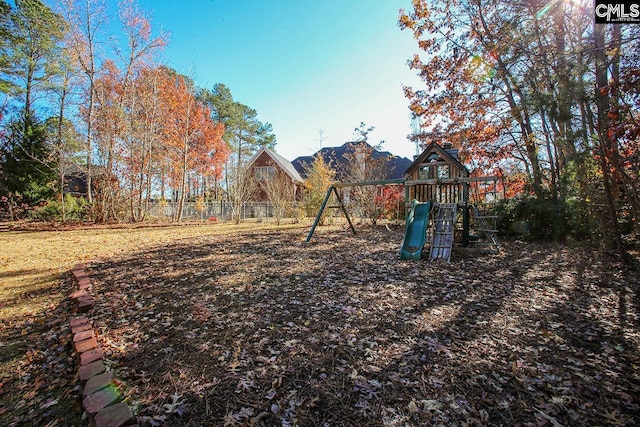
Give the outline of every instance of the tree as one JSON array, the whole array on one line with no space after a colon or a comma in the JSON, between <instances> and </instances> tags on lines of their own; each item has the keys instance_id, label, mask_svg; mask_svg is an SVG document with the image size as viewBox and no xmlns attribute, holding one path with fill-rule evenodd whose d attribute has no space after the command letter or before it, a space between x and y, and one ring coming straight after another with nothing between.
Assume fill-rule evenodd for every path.
<instances>
[{"instance_id":1,"label":"tree","mask_svg":"<svg viewBox=\"0 0 640 427\"><path fill-rule=\"evenodd\" d=\"M286 217L287 212L295 201L296 195L296 187L290 176L278 166L273 163L271 165L274 169L273 176L264 177L259 183L273 209L273 214L276 219L277 225L281 225L282 219Z\"/></svg>"},{"instance_id":2,"label":"tree","mask_svg":"<svg viewBox=\"0 0 640 427\"><path fill-rule=\"evenodd\" d=\"M44 202L53 196L56 180L56 164L47 142L46 127L31 114L16 120L10 124L8 134L3 142L0 157L2 161L0 167L3 173L1 187L5 189L7 199L7 207L11 220L26 212L15 212L12 207L24 204L27 208L32 208Z\"/></svg>"},{"instance_id":3,"label":"tree","mask_svg":"<svg viewBox=\"0 0 640 427\"><path fill-rule=\"evenodd\" d=\"M59 53L61 39L65 26L64 21L38 0L22 0L15 2L15 8L11 9L4 1L0 3L0 10L2 14L0 21L0 87L16 107L17 114L7 127L8 133L2 135L2 151L0 158L2 173L2 187L7 207L12 218L19 214L12 207L23 205L27 208L31 208L41 203L53 194L55 182L55 159L51 158L50 148L47 144L46 130L36 114L35 103L42 98L48 89L48 83L56 70L48 66Z\"/></svg>"},{"instance_id":4,"label":"tree","mask_svg":"<svg viewBox=\"0 0 640 427\"><path fill-rule=\"evenodd\" d=\"M412 32L423 55L416 54L409 62L409 67L417 71L425 86L417 90L411 87L404 87L405 95L410 101L410 108L414 117L420 118L422 130L410 137L425 145L432 141L449 142L461 150L462 157L477 158L485 155L490 159L495 152L499 157L515 150L514 146L507 141L500 141L499 137L506 127L493 112L496 108L496 94L484 85L493 78L494 58L490 55L483 55L471 34L471 24L475 17L471 17L459 2L434 3L432 8L424 1L416 1L412 12L408 14L401 12L399 26Z\"/></svg>"},{"instance_id":5,"label":"tree","mask_svg":"<svg viewBox=\"0 0 640 427\"><path fill-rule=\"evenodd\" d=\"M20 107L24 128L24 134L28 133L27 127L33 125L34 104L48 90L47 85L56 69L49 66L61 53L60 49L66 23L62 17L38 0L16 0L14 9L10 12L11 28L13 34L9 60L11 64L8 76L16 89L17 97L21 103Z\"/></svg>"},{"instance_id":6,"label":"tree","mask_svg":"<svg viewBox=\"0 0 640 427\"><path fill-rule=\"evenodd\" d=\"M163 33L156 37L152 36L150 21L132 0L128 0L120 4L120 16L127 39L127 50L118 53L123 69L123 84L120 102L124 112L122 145L125 184L128 190L129 211L134 222L142 220L146 212L145 207L151 195L151 176L150 171L152 155L158 141L156 134L160 126L159 122L160 118L158 103L160 96L157 86L156 73L152 72L154 55L167 44L167 35Z\"/></svg>"},{"instance_id":7,"label":"tree","mask_svg":"<svg viewBox=\"0 0 640 427\"><path fill-rule=\"evenodd\" d=\"M354 136L353 140L344 156L346 161L341 174L349 182L363 182L380 181L386 179L390 172L389 167L389 158L376 155L384 142L384 140L372 147L368 141L369 135L376 127L367 127L366 123L361 123L358 128L354 128ZM381 191L379 186L363 186L346 188L349 192L349 203L356 215L370 220L375 224L382 214L383 207L378 204L378 195Z\"/></svg>"},{"instance_id":8,"label":"tree","mask_svg":"<svg viewBox=\"0 0 640 427\"><path fill-rule=\"evenodd\" d=\"M235 219L239 221L239 214L242 204L249 200L256 188L252 180L246 177L246 162L263 146L273 150L276 141L271 124L258 121L256 110L234 100L228 87L221 83L217 83L212 90L201 90L198 96L211 108L213 119L224 124L226 128L224 138L230 150L229 161L225 167L225 177L228 196L234 205Z\"/></svg>"},{"instance_id":9,"label":"tree","mask_svg":"<svg viewBox=\"0 0 640 427\"><path fill-rule=\"evenodd\" d=\"M11 28L11 22L10 15L11 7L4 0L0 0L0 93L5 94L5 98L10 93L14 86L12 82L8 77L11 68L10 51L13 39L13 32ZM3 101L1 105L0 113L4 107L5 102Z\"/></svg>"},{"instance_id":10,"label":"tree","mask_svg":"<svg viewBox=\"0 0 640 427\"><path fill-rule=\"evenodd\" d=\"M67 171L79 169L82 163L80 156L84 151L74 124L67 117L74 98L78 93L80 75L75 66L70 60L69 50L67 43L61 51L61 55L53 60L48 66L55 71L49 84L50 90L48 99L57 112L57 116L51 117L45 121L48 137L49 145L58 165L59 183L58 193L60 198L61 218L64 223L66 219L64 192L64 178ZM65 40L69 42L69 31Z\"/></svg>"},{"instance_id":11,"label":"tree","mask_svg":"<svg viewBox=\"0 0 640 427\"><path fill-rule=\"evenodd\" d=\"M69 27L67 46L71 63L76 65L84 76L84 96L87 102L81 106L82 116L85 123L85 145L86 159L85 163L87 184L87 196L89 204L93 204L93 147L94 109L96 98L95 84L99 73L99 64L98 46L102 28L106 26L107 22L106 8L104 0L61 0L60 10L65 12L65 16Z\"/></svg>"},{"instance_id":12,"label":"tree","mask_svg":"<svg viewBox=\"0 0 640 427\"><path fill-rule=\"evenodd\" d=\"M130 114L132 118L129 127L130 136L126 139L124 158L125 172L124 177L128 182L130 214L133 221L143 221L145 217L152 196L152 183L154 176L162 170L166 161L161 152L162 143L161 138L163 116L162 111L162 95L160 91L160 76L163 71L159 68L142 70L137 77L134 86L136 102L132 106ZM164 186L164 177L160 176L161 182Z\"/></svg>"},{"instance_id":13,"label":"tree","mask_svg":"<svg viewBox=\"0 0 640 427\"><path fill-rule=\"evenodd\" d=\"M624 107L633 104L634 85L623 85L619 76L632 76L638 69L638 61L632 59L639 33L635 26L611 25L593 28L593 10L586 9L578 2L565 2L474 0L470 1L437 2L415 1L411 13L400 12L400 27L412 31L422 52L410 61L410 67L420 72L425 88L405 88L413 114L424 121L424 129L413 138L425 140L448 140L461 150L461 157L475 169L498 174L507 170L527 178L526 191L540 201L549 198L557 238L562 238L568 216L563 213L569 205L588 210L587 199L609 205L607 216L614 218L624 204L638 211L638 181L626 166L629 151L620 156L622 146L632 146L624 141L635 120L632 110ZM593 176L589 167L598 158L601 176ZM613 228L606 235L615 236L620 234ZM597 209L593 209L593 215L602 215ZM603 218L609 225L617 222Z\"/></svg>"},{"instance_id":14,"label":"tree","mask_svg":"<svg viewBox=\"0 0 640 427\"><path fill-rule=\"evenodd\" d=\"M261 147L265 146L270 149L275 148L276 140L272 130L272 125L258 121L256 110L248 106L234 100L228 87L221 83L216 83L212 91L202 89L197 96L211 108L213 119L224 124L226 129L225 134L225 140L231 149L233 161L237 164L243 164L255 154Z\"/></svg>"},{"instance_id":15,"label":"tree","mask_svg":"<svg viewBox=\"0 0 640 427\"><path fill-rule=\"evenodd\" d=\"M60 202L60 211L62 223L66 221L66 216L64 191L65 177L69 172L77 170L80 162L80 155L82 148L80 136L71 122L60 115L61 116L48 118L44 124L46 130L47 142L51 156L57 168L58 186L57 190Z\"/></svg>"},{"instance_id":16,"label":"tree","mask_svg":"<svg viewBox=\"0 0 640 427\"><path fill-rule=\"evenodd\" d=\"M145 190L149 188L150 183L144 183L148 176L150 142L156 139L148 138L150 126L153 130L157 125L158 115L152 112L143 111L140 107L153 107L153 100L145 99L145 106L139 96L147 96L137 89L137 84L142 84L142 75L151 67L153 55L166 44L165 35L152 36L149 20L130 1L121 3L120 16L127 38L127 49L118 52L119 62L108 60L103 63L102 75L94 81L94 92L96 96L93 112L92 127L103 174L97 207L97 219L101 221L116 217L116 207L122 201L126 201L133 220L141 220L144 216L143 202ZM159 96L157 91L149 96Z\"/></svg>"},{"instance_id":17,"label":"tree","mask_svg":"<svg viewBox=\"0 0 640 427\"><path fill-rule=\"evenodd\" d=\"M206 175L221 176L222 166L228 157L228 149L223 139L225 129L223 124L213 121L210 109L195 97L194 89L185 78L170 70L164 70L160 78L160 88L163 95L164 113L164 124L162 132L162 140L167 148L167 154L172 166L172 182L179 195L176 220L181 221L187 186L188 172L193 171Z\"/></svg>"},{"instance_id":18,"label":"tree","mask_svg":"<svg viewBox=\"0 0 640 427\"><path fill-rule=\"evenodd\" d=\"M312 163L304 166L306 178L304 184L303 204L305 208L307 216L313 216L317 215L328 190L334 179L335 175L335 171L328 166L321 155L316 155ZM320 225L324 224L326 217L325 213L320 219Z\"/></svg>"},{"instance_id":19,"label":"tree","mask_svg":"<svg viewBox=\"0 0 640 427\"><path fill-rule=\"evenodd\" d=\"M118 144L119 140L124 136L124 109L123 101L124 93L123 76L114 61L108 60L104 63L101 76L94 81L94 90L97 96L92 115L92 140L96 145L90 149L95 151L96 158L91 168L93 177L92 182L94 189L94 216L96 221L103 222L109 219L116 219L118 215L116 204L118 200L121 187L115 168L121 160L122 151ZM98 169L100 173L99 180L97 175L93 169Z\"/></svg>"},{"instance_id":20,"label":"tree","mask_svg":"<svg viewBox=\"0 0 640 427\"><path fill-rule=\"evenodd\" d=\"M236 167L232 169L232 174L226 168L227 197L232 206L232 217L235 224L239 224L242 218L242 210L246 203L250 201L255 195L259 188L258 184L252 175L251 170L247 169L246 165L241 165L240 168Z\"/></svg>"}]
</instances>

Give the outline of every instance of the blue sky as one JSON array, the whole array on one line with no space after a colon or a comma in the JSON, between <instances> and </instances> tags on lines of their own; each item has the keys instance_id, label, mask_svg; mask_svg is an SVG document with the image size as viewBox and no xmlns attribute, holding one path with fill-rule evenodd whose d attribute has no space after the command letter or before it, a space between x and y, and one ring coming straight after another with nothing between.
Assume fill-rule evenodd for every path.
<instances>
[{"instance_id":1,"label":"blue sky","mask_svg":"<svg viewBox=\"0 0 640 427\"><path fill-rule=\"evenodd\" d=\"M219 82L228 86L235 99L257 110L260 120L272 123L277 140L276 151L288 159L311 154L320 148L320 130L324 130L322 146L337 146L351 139L355 128L362 122L377 128L370 136L370 142L386 141L382 148L395 154L410 157L415 153L415 145L406 139L410 126L408 103L402 92L402 84L419 85L419 80L405 63L418 49L409 32L401 31L397 25L398 10L402 8L410 9L411 0L151 0L138 0L138 4L150 16L154 33L162 29L170 33L170 41L161 56L161 61L194 79L198 86L208 88Z\"/></svg>"}]
</instances>

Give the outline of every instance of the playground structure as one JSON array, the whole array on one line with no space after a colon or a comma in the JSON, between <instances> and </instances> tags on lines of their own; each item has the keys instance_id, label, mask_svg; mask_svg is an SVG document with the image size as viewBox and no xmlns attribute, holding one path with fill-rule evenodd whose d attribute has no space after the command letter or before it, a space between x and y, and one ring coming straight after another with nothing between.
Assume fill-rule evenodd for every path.
<instances>
[{"instance_id":1,"label":"playground structure","mask_svg":"<svg viewBox=\"0 0 640 427\"><path fill-rule=\"evenodd\" d=\"M468 248L481 248L487 252L496 253L499 248L495 223L497 216L487 215L487 206L497 198L496 188L497 180L496 176L470 177L467 168L457 160L457 151L452 149L450 145L442 146L432 141L405 172L403 179L395 180L349 183L336 183L330 186L312 227L305 241L310 241L324 211L328 208L342 209L351 230L355 234L356 230L338 190L349 187L398 185L404 185L407 214L404 238L400 252L401 259L422 259L426 253L429 259L444 259L449 262L455 244ZM336 204L328 205L331 195L335 196Z\"/></svg>"}]
</instances>

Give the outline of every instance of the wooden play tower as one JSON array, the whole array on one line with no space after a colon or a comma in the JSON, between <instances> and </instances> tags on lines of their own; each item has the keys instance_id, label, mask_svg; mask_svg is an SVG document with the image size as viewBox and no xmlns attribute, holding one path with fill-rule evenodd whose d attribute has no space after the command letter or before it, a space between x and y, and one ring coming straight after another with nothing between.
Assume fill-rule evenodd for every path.
<instances>
[{"instance_id":1,"label":"wooden play tower","mask_svg":"<svg viewBox=\"0 0 640 427\"><path fill-rule=\"evenodd\" d=\"M441 145L432 141L405 172L405 197L406 201L431 202L433 209L431 224L427 230L427 239L430 259L442 258L449 261L454 244L459 236L459 242L463 247L482 246L489 251L494 252L498 250L497 232L495 223L496 217L486 213L487 202L495 201L497 176L471 177L467 169L458 159L458 152L448 144Z\"/></svg>"}]
</instances>

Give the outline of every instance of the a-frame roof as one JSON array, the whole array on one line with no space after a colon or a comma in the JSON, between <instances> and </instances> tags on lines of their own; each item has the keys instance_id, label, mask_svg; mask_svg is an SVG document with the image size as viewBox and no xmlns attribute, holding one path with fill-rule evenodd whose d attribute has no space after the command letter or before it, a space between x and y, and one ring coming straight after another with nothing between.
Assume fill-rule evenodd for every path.
<instances>
[{"instance_id":1,"label":"a-frame roof","mask_svg":"<svg viewBox=\"0 0 640 427\"><path fill-rule=\"evenodd\" d=\"M463 176L469 176L469 172L465 166L457 160L457 158L450 154L449 151L444 148L439 144L435 142L430 142L424 150L414 161L405 172L405 176L409 176L422 165L424 165L426 160L431 154L436 153L446 162L453 165L458 168Z\"/></svg>"},{"instance_id":2,"label":"a-frame roof","mask_svg":"<svg viewBox=\"0 0 640 427\"><path fill-rule=\"evenodd\" d=\"M264 153L265 153L274 160L275 163L289 175L294 182L302 182L304 181L298 172L294 167L291 162L286 159L285 158L269 149L264 145L251 159L248 164L246 168L250 168L255 161Z\"/></svg>"}]
</instances>

